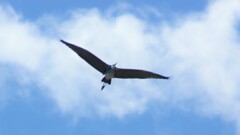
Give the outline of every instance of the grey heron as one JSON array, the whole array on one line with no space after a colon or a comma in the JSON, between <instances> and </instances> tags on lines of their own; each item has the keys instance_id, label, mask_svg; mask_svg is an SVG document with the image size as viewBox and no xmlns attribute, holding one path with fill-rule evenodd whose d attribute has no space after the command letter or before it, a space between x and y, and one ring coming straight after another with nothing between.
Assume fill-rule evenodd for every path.
<instances>
[{"instance_id":1,"label":"grey heron","mask_svg":"<svg viewBox=\"0 0 240 135\"><path fill-rule=\"evenodd\" d=\"M103 90L106 84L111 84L111 80L114 78L129 79L145 79L149 78L162 79L168 79L170 78L159 74L148 71L137 69L130 69L118 68L117 69L116 64L111 65L107 64L96 56L87 50L83 48L67 42L63 40L60 40L61 42L70 48L76 53L89 64L94 68L100 72L104 75L105 75L102 79L103 85L101 88L101 90Z\"/></svg>"}]
</instances>

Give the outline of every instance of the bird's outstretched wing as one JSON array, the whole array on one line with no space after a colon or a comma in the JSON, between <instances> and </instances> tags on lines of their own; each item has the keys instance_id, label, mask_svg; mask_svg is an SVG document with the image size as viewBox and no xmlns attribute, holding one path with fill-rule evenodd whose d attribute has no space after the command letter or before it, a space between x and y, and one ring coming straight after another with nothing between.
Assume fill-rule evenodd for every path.
<instances>
[{"instance_id":1,"label":"bird's outstretched wing","mask_svg":"<svg viewBox=\"0 0 240 135\"><path fill-rule=\"evenodd\" d=\"M107 64L93 54L87 50L77 46L73 44L67 42L63 40L59 40L73 50L75 52L83 59L89 64L93 67L100 72L104 74L105 73L107 69L110 65Z\"/></svg>"},{"instance_id":2,"label":"bird's outstretched wing","mask_svg":"<svg viewBox=\"0 0 240 135\"><path fill-rule=\"evenodd\" d=\"M131 79L135 78L142 79L152 78L161 79L169 79L169 77L164 76L151 72L143 70L135 69L127 69L117 68L115 72L115 73L114 77L116 78L129 79L127 78Z\"/></svg>"}]
</instances>

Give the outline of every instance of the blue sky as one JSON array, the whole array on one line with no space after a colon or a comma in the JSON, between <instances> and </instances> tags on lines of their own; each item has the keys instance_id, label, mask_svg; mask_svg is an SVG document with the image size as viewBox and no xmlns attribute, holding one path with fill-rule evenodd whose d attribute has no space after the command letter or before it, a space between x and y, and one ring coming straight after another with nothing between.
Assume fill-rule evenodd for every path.
<instances>
[{"instance_id":1,"label":"blue sky","mask_svg":"<svg viewBox=\"0 0 240 135\"><path fill-rule=\"evenodd\" d=\"M131 1L111 0L107 0L97 1L93 0L89 1L73 1L75 0L68 1L62 0L64 1L49 1L45 0L41 1L36 1L26 0L23 2L20 0L3 0L4 5L5 3L9 4L14 7L15 10L20 12L24 14L27 18L38 18L44 14L58 14L66 12L70 10L72 10L82 8L97 8L101 10L105 10L120 3L127 3L132 5L141 7L144 6L149 5L147 6L152 6L163 12L168 12L183 13L197 11L203 10L206 5L207 5L208 1L206 0L198 0L200 1L196 2L193 0L184 0L180 2L176 2L175 0L171 0L167 1L163 0L157 1L153 0L145 1L129 0Z\"/></svg>"},{"instance_id":2,"label":"blue sky","mask_svg":"<svg viewBox=\"0 0 240 135\"><path fill-rule=\"evenodd\" d=\"M176 135L215 135L236 135L240 133L240 95L239 88L240 74L239 70L240 66L239 58L240 44L239 40L240 4L239 0L197 0L185 0L180 2L176 0L144 1L131 0L127 1L112 1L108 0L98 1L93 0L89 1L50 1L44 0L36 2L29 0L2 0L0 6L0 64L0 135L24 135L28 134L45 135L49 134L70 135L80 134L85 135L131 134ZM104 91L100 91L102 75L88 65L69 49L57 41L61 38L87 48L109 64L117 62L119 67L143 68L173 77L170 81L156 80L113 80L112 85L106 87Z\"/></svg>"}]
</instances>

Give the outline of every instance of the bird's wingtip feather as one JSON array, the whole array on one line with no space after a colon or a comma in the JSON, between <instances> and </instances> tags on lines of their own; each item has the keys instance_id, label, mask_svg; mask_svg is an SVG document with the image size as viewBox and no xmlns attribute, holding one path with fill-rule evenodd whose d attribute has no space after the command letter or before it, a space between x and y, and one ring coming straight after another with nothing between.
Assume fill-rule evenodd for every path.
<instances>
[{"instance_id":1,"label":"bird's wingtip feather","mask_svg":"<svg viewBox=\"0 0 240 135\"><path fill-rule=\"evenodd\" d=\"M171 77L166 77L163 79L171 80L173 78Z\"/></svg>"},{"instance_id":2,"label":"bird's wingtip feather","mask_svg":"<svg viewBox=\"0 0 240 135\"><path fill-rule=\"evenodd\" d=\"M60 42L65 43L67 43L62 39L60 39Z\"/></svg>"}]
</instances>

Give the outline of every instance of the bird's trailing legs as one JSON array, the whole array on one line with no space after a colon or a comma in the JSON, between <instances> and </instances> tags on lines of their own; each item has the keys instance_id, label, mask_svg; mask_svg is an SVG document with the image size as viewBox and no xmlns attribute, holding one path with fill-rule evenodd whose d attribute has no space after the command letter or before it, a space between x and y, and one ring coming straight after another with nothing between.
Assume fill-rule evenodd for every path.
<instances>
[{"instance_id":1,"label":"bird's trailing legs","mask_svg":"<svg viewBox=\"0 0 240 135\"><path fill-rule=\"evenodd\" d=\"M110 85L111 83L111 79L106 79L105 77L102 79L103 85L101 89L102 91L105 87L107 83L108 84Z\"/></svg>"},{"instance_id":2,"label":"bird's trailing legs","mask_svg":"<svg viewBox=\"0 0 240 135\"><path fill-rule=\"evenodd\" d=\"M101 92L103 90L106 85L106 83L104 82L102 87L101 88Z\"/></svg>"}]
</instances>

